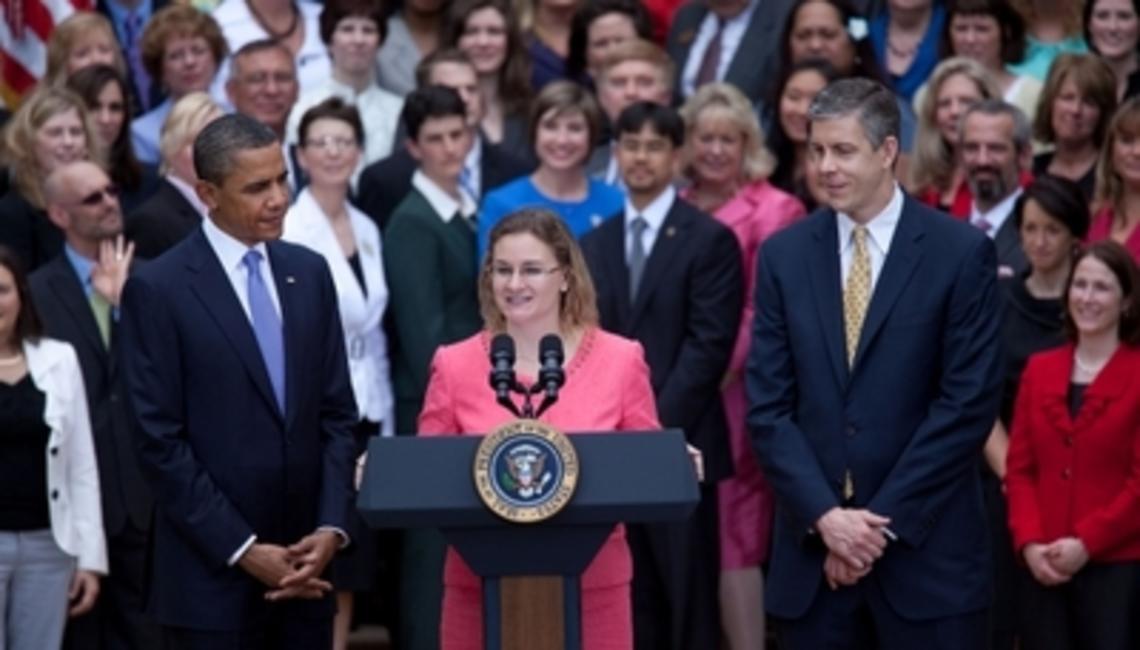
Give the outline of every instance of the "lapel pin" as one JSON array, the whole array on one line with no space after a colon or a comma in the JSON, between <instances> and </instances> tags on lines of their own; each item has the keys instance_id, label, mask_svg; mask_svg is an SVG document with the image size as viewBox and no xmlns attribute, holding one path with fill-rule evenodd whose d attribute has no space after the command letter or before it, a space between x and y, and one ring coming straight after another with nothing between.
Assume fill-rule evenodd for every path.
<instances>
[{"instance_id":1,"label":"lapel pin","mask_svg":"<svg viewBox=\"0 0 1140 650\"><path fill-rule=\"evenodd\" d=\"M286 276L285 279L287 284L295 284L296 282L294 276L289 275L291 276Z\"/></svg>"},{"instance_id":2,"label":"lapel pin","mask_svg":"<svg viewBox=\"0 0 1140 650\"><path fill-rule=\"evenodd\" d=\"M676 228L672 226L671 226L666 229L665 234L668 237L673 237L676 233Z\"/></svg>"}]
</instances>

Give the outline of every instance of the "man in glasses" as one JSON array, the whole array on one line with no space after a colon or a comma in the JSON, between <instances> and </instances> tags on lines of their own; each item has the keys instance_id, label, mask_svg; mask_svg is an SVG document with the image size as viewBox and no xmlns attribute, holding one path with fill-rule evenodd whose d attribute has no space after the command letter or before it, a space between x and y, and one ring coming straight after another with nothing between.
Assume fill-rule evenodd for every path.
<instances>
[{"instance_id":1,"label":"man in glasses","mask_svg":"<svg viewBox=\"0 0 1140 650\"><path fill-rule=\"evenodd\" d=\"M56 169L44 183L47 215L65 236L64 252L33 273L29 286L47 336L66 341L76 350L83 376L99 470L110 573L102 581L99 597L92 612L69 620L68 635L70 639L101 638L122 640L124 647L145 648L162 647L159 627L144 614L143 575L152 501L140 471L132 443L128 415L124 407L122 378L115 360L117 344L116 323L120 298L133 258L133 244L124 244L122 217L116 191L105 171L90 161L76 161Z\"/></svg>"},{"instance_id":2,"label":"man in glasses","mask_svg":"<svg viewBox=\"0 0 1140 650\"><path fill-rule=\"evenodd\" d=\"M281 43L271 40L257 40L249 43L239 49L232 58L229 78L226 83L226 93L236 112L250 117L271 128L282 145L282 151L287 165L291 196L295 195L304 184L295 155L295 145L287 145L286 130L288 116L299 95L299 87L296 64L292 55Z\"/></svg>"}]
</instances>

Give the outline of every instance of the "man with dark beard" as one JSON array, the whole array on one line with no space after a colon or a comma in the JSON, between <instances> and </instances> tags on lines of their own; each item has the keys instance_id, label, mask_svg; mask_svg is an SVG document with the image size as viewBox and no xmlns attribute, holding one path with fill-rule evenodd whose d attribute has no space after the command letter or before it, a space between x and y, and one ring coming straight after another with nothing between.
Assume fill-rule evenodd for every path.
<instances>
[{"instance_id":1,"label":"man with dark beard","mask_svg":"<svg viewBox=\"0 0 1140 650\"><path fill-rule=\"evenodd\" d=\"M997 250L999 276L1008 277L1020 274L1029 267L1021 246L1019 232L1011 216L1016 202L1021 193L1020 177L1030 167L1032 157L1030 124L1019 108L1000 100L985 100L969 108L961 119L959 133L959 146L973 199L969 218L970 223L982 230L993 240Z\"/></svg>"}]
</instances>

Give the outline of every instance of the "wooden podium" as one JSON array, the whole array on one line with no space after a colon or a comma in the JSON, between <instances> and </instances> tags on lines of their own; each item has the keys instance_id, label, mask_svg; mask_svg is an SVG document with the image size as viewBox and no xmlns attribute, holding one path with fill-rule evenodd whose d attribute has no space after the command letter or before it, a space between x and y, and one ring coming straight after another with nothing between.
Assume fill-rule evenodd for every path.
<instances>
[{"instance_id":1,"label":"wooden podium","mask_svg":"<svg viewBox=\"0 0 1140 650\"><path fill-rule=\"evenodd\" d=\"M568 505L552 518L536 524L516 524L500 518L488 509L477 495L472 469L480 436L453 436L374 438L369 446L368 461L357 505L365 521L374 528L438 528L483 582L484 639L487 650L581 650L581 614L580 577L616 524L684 521L694 509L699 497L696 476L680 430L667 431L569 434L580 464L577 490Z\"/></svg>"}]
</instances>

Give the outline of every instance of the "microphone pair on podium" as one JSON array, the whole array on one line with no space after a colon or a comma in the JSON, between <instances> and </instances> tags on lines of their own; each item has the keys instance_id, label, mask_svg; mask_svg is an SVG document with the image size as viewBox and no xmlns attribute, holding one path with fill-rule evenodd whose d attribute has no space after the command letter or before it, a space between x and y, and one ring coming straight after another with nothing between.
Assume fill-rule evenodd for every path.
<instances>
[{"instance_id":1,"label":"microphone pair on podium","mask_svg":"<svg viewBox=\"0 0 1140 650\"><path fill-rule=\"evenodd\" d=\"M560 337L554 334L547 334L539 342L539 357L540 365L537 381L532 387L526 387L517 380L514 370L516 357L514 340L508 334L498 334L491 341L490 359L492 368L490 372L490 384L495 390L497 402L517 417L534 418L539 416L557 401L559 388L565 383L565 374L562 366L564 359L563 345ZM539 391L544 391L543 399L536 413L530 398ZM521 411L511 398L512 391L523 395L524 399Z\"/></svg>"}]
</instances>

